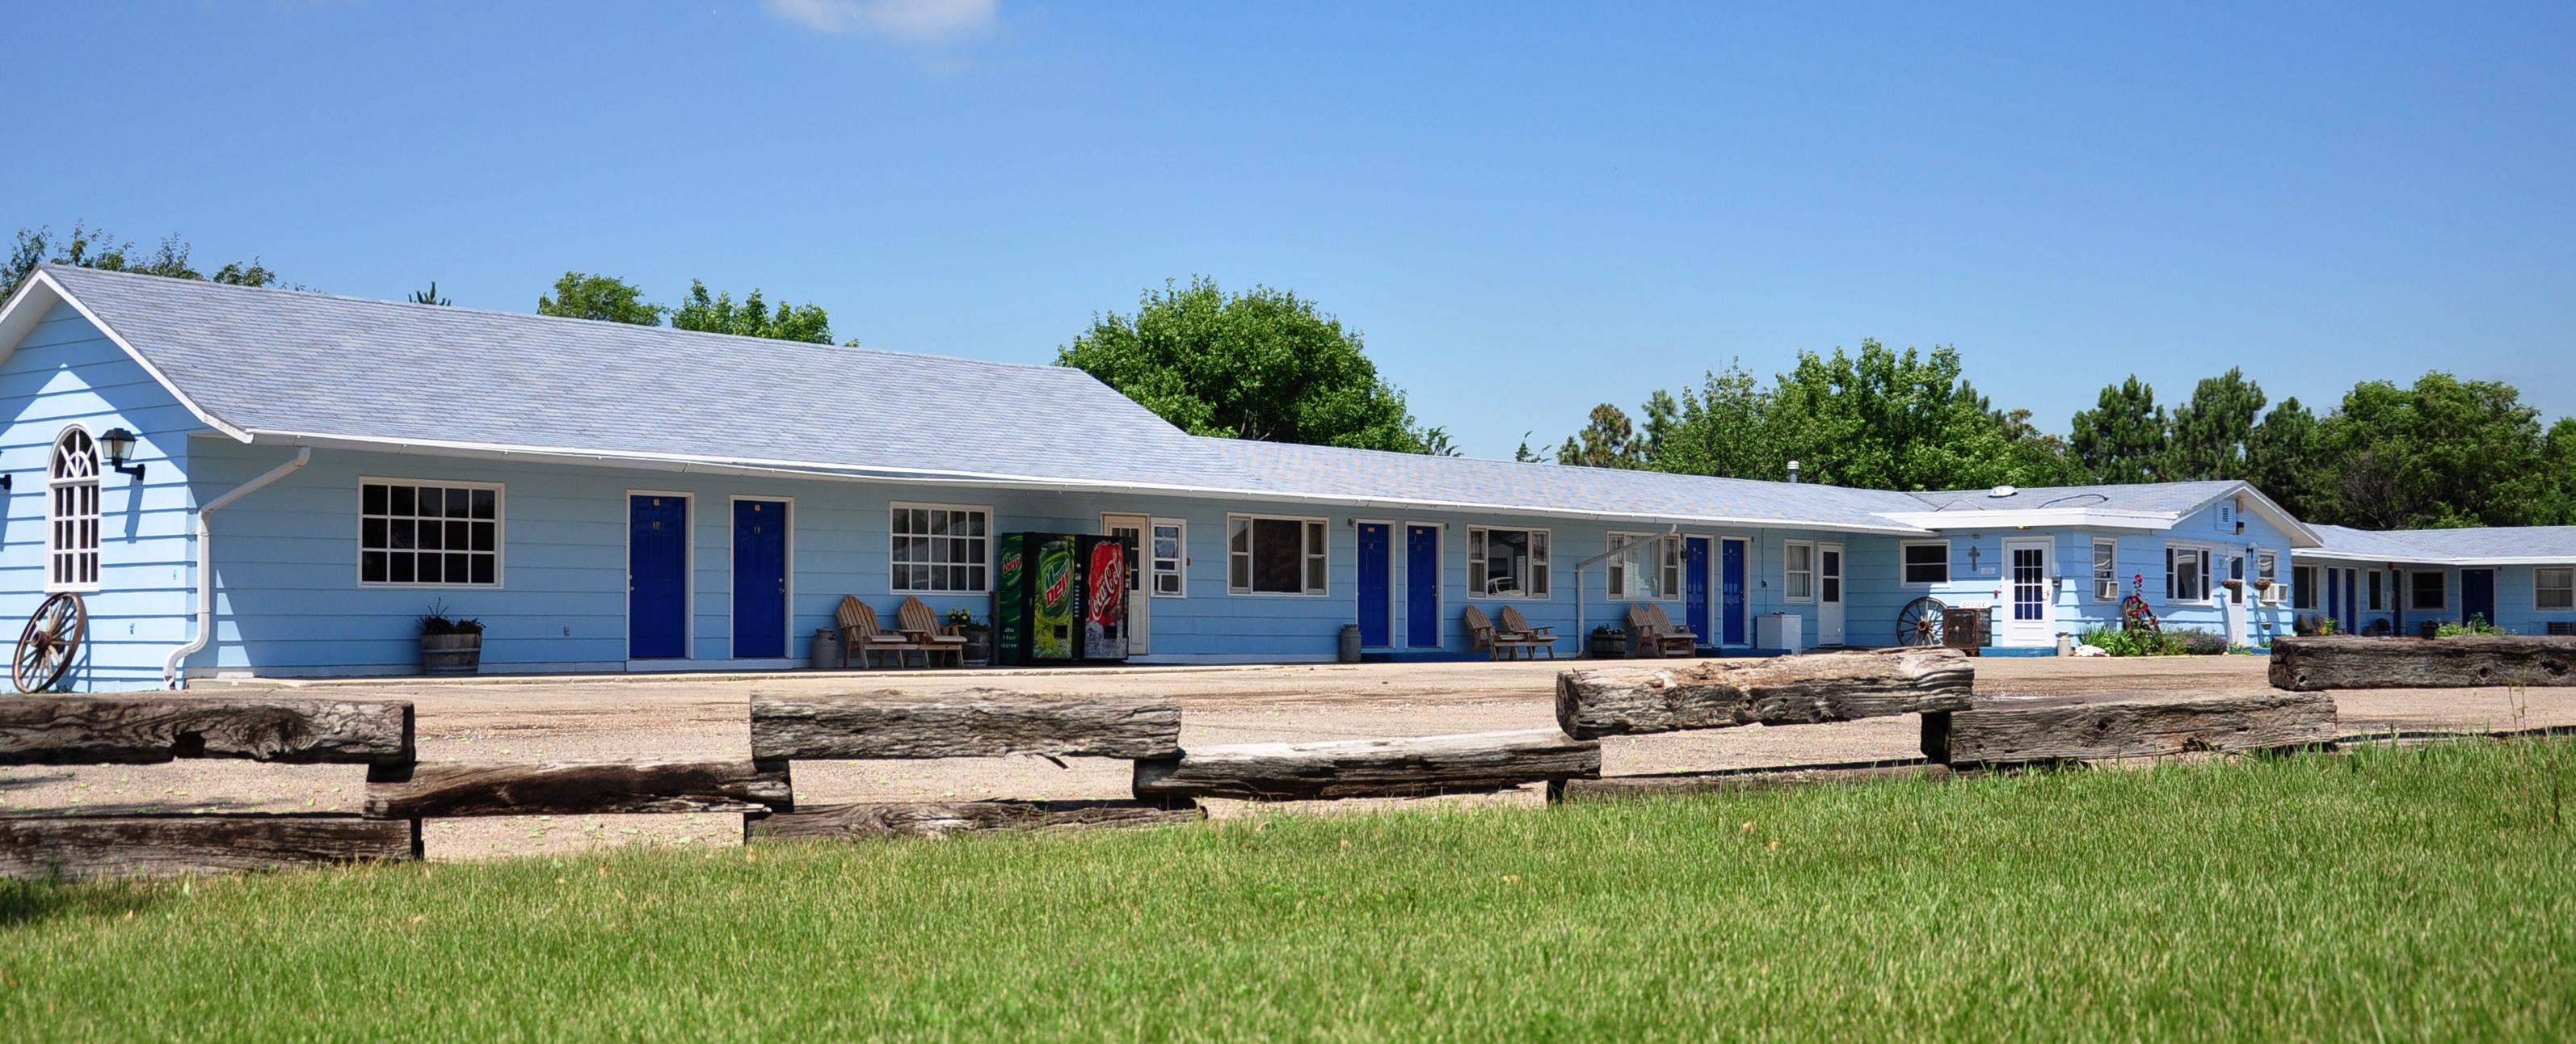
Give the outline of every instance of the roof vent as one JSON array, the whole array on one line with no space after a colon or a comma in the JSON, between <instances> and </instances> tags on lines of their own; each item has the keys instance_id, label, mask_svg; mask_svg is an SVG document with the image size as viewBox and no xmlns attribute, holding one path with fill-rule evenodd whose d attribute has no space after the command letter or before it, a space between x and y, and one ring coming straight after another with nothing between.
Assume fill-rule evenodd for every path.
<instances>
[{"instance_id":1,"label":"roof vent","mask_svg":"<svg viewBox=\"0 0 2576 1044\"><path fill-rule=\"evenodd\" d=\"M1799 462L1793 459L1787 462L1786 468L1787 482L1795 484L1801 481L1801 471Z\"/></svg>"},{"instance_id":2,"label":"roof vent","mask_svg":"<svg viewBox=\"0 0 2576 1044\"><path fill-rule=\"evenodd\" d=\"M1992 498L2007 498L2016 495L2018 491L2015 486L2008 484L1993 486L1987 495Z\"/></svg>"}]
</instances>

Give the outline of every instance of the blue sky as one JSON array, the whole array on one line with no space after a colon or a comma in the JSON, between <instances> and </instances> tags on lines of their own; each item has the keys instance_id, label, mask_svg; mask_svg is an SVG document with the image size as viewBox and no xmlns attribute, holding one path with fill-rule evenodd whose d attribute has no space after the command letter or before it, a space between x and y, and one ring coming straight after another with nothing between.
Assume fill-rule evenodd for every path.
<instances>
[{"instance_id":1,"label":"blue sky","mask_svg":"<svg viewBox=\"0 0 2576 1044\"><path fill-rule=\"evenodd\" d=\"M613 272L670 301L695 279L827 306L838 332L884 348L1044 362L1100 309L1132 309L1141 289L1193 274L1296 289L1359 328L1386 376L1475 456L1563 438L1599 400L1628 406L1735 356L1766 375L1806 348L1956 344L1980 390L2058 430L2108 382L2134 371L2175 400L2197 379L2240 364L2273 395L2332 402L2357 378L2411 379L2428 367L2514 382L2550 416L2576 413L2576 13L2576 5L1503 5L783 0L692 4L56 3L9 11L21 134L0 174L1 226L99 224L138 242L181 232L206 264L252 255L313 289L396 298L432 279L459 304L525 310L566 269Z\"/></svg>"}]
</instances>

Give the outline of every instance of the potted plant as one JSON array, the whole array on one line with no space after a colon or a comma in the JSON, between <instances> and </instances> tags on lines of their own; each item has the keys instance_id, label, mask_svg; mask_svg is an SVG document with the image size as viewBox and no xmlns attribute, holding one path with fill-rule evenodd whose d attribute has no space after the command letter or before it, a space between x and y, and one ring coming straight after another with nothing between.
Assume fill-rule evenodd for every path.
<instances>
[{"instance_id":1,"label":"potted plant","mask_svg":"<svg viewBox=\"0 0 2576 1044\"><path fill-rule=\"evenodd\" d=\"M1593 658L1625 658L1628 654L1625 631L1620 628L1599 625L1590 633L1589 656Z\"/></svg>"},{"instance_id":2,"label":"potted plant","mask_svg":"<svg viewBox=\"0 0 2576 1044\"><path fill-rule=\"evenodd\" d=\"M946 615L945 622L957 632L967 638L962 657L968 667L980 667L990 665L990 628L985 624L977 621L967 609L959 608L950 610Z\"/></svg>"},{"instance_id":3,"label":"potted plant","mask_svg":"<svg viewBox=\"0 0 2576 1044\"><path fill-rule=\"evenodd\" d=\"M428 674L471 674L479 671L481 641L485 627L479 620L451 617L442 602L433 604L419 622L423 673Z\"/></svg>"}]
</instances>

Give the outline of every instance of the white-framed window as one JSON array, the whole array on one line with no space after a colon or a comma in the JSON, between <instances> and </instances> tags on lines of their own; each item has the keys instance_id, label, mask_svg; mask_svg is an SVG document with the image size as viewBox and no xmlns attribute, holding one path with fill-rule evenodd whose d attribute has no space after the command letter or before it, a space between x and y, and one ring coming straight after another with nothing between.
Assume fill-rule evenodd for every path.
<instances>
[{"instance_id":1,"label":"white-framed window","mask_svg":"<svg viewBox=\"0 0 2576 1044\"><path fill-rule=\"evenodd\" d=\"M2206 548L2186 545L2168 545L2166 552L2167 573L2166 580L2166 593L2168 601L2205 601L2210 595L2210 554Z\"/></svg>"},{"instance_id":2,"label":"white-framed window","mask_svg":"<svg viewBox=\"0 0 2576 1044\"><path fill-rule=\"evenodd\" d=\"M502 485L448 480L360 478L358 581L363 586L499 586L502 580L501 555L504 502Z\"/></svg>"},{"instance_id":3,"label":"white-framed window","mask_svg":"<svg viewBox=\"0 0 2576 1044\"><path fill-rule=\"evenodd\" d=\"M1902 583L1907 586L1933 586L1947 583L1950 578L1950 546L1947 540L1932 541L1906 541L1900 545Z\"/></svg>"},{"instance_id":4,"label":"white-framed window","mask_svg":"<svg viewBox=\"0 0 2576 1044\"><path fill-rule=\"evenodd\" d=\"M1317 518L1228 515L1229 592L1239 594L1326 595L1327 591L1326 522Z\"/></svg>"},{"instance_id":5,"label":"white-framed window","mask_svg":"<svg viewBox=\"0 0 2576 1044\"><path fill-rule=\"evenodd\" d=\"M2385 611L2386 606L2384 574L2381 570L2374 569L2367 571L2367 609L2373 612Z\"/></svg>"},{"instance_id":6,"label":"white-framed window","mask_svg":"<svg viewBox=\"0 0 2576 1044\"><path fill-rule=\"evenodd\" d=\"M990 591L991 513L989 507L897 502L889 506L889 589L900 592L981 593Z\"/></svg>"},{"instance_id":7,"label":"white-framed window","mask_svg":"<svg viewBox=\"0 0 2576 1044\"><path fill-rule=\"evenodd\" d=\"M1150 523L1145 554L1149 593L1153 597L1183 597L1186 591L1186 521L1174 519L1153 519Z\"/></svg>"},{"instance_id":8,"label":"white-framed window","mask_svg":"<svg viewBox=\"0 0 2576 1044\"><path fill-rule=\"evenodd\" d=\"M2314 610L2318 603L2320 579L2317 566L2293 566L2293 578L2292 609L2301 611Z\"/></svg>"},{"instance_id":9,"label":"white-framed window","mask_svg":"<svg viewBox=\"0 0 2576 1044\"><path fill-rule=\"evenodd\" d=\"M1469 597L1546 599L1550 597L1551 531L1544 529L1516 529L1470 527L1467 540Z\"/></svg>"},{"instance_id":10,"label":"white-framed window","mask_svg":"<svg viewBox=\"0 0 2576 1044\"><path fill-rule=\"evenodd\" d=\"M99 455L95 442L85 427L75 425L65 428L54 443L48 470L47 495L48 572L45 589L49 591L95 592L100 586L101 485Z\"/></svg>"},{"instance_id":11,"label":"white-framed window","mask_svg":"<svg viewBox=\"0 0 2576 1044\"><path fill-rule=\"evenodd\" d=\"M2408 595L2407 608L2412 611L2439 611L2447 606L2447 575L2441 570L2417 570L2408 573Z\"/></svg>"},{"instance_id":12,"label":"white-framed window","mask_svg":"<svg viewBox=\"0 0 2576 1044\"><path fill-rule=\"evenodd\" d=\"M2540 611L2563 611L2576 609L2576 567L2559 566L2555 567L2537 567L2534 571L2534 608Z\"/></svg>"},{"instance_id":13,"label":"white-framed window","mask_svg":"<svg viewBox=\"0 0 2576 1044\"><path fill-rule=\"evenodd\" d=\"M1608 597L1612 599L1675 600L1681 596L1681 539L1658 534L1613 532L1609 535L1610 547L1620 552L1605 560L1608 582Z\"/></svg>"},{"instance_id":14,"label":"white-framed window","mask_svg":"<svg viewBox=\"0 0 2576 1044\"><path fill-rule=\"evenodd\" d=\"M2116 601L2120 598L2117 571L2117 545L2114 539L2096 539L2091 542L2092 560L2092 596L2095 601L2104 602Z\"/></svg>"},{"instance_id":15,"label":"white-framed window","mask_svg":"<svg viewBox=\"0 0 2576 1044\"><path fill-rule=\"evenodd\" d=\"M1783 542L1783 584L1784 600L1792 602L1809 602L1814 600L1814 545L1812 541L1795 540Z\"/></svg>"},{"instance_id":16,"label":"white-framed window","mask_svg":"<svg viewBox=\"0 0 2576 1044\"><path fill-rule=\"evenodd\" d=\"M2262 586L2261 600L2264 604L2278 606L2284 598L2284 594L2278 582L2278 552L2268 551L2258 551L2256 555L2256 579Z\"/></svg>"}]
</instances>

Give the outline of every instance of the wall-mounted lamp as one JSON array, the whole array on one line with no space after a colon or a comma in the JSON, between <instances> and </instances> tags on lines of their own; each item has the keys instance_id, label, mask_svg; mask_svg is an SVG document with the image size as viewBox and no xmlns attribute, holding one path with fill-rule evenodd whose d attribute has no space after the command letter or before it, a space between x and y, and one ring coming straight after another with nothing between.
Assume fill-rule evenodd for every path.
<instances>
[{"instance_id":1,"label":"wall-mounted lamp","mask_svg":"<svg viewBox=\"0 0 2576 1044\"><path fill-rule=\"evenodd\" d=\"M7 474L0 474L0 490L14 491L14 486L13 475Z\"/></svg>"},{"instance_id":2,"label":"wall-mounted lamp","mask_svg":"<svg viewBox=\"0 0 2576 1044\"><path fill-rule=\"evenodd\" d=\"M141 479L145 473L145 466L140 464L129 465L125 463L133 450L136 440L135 434L127 429L119 427L109 429L100 436L99 441L114 471Z\"/></svg>"}]
</instances>

